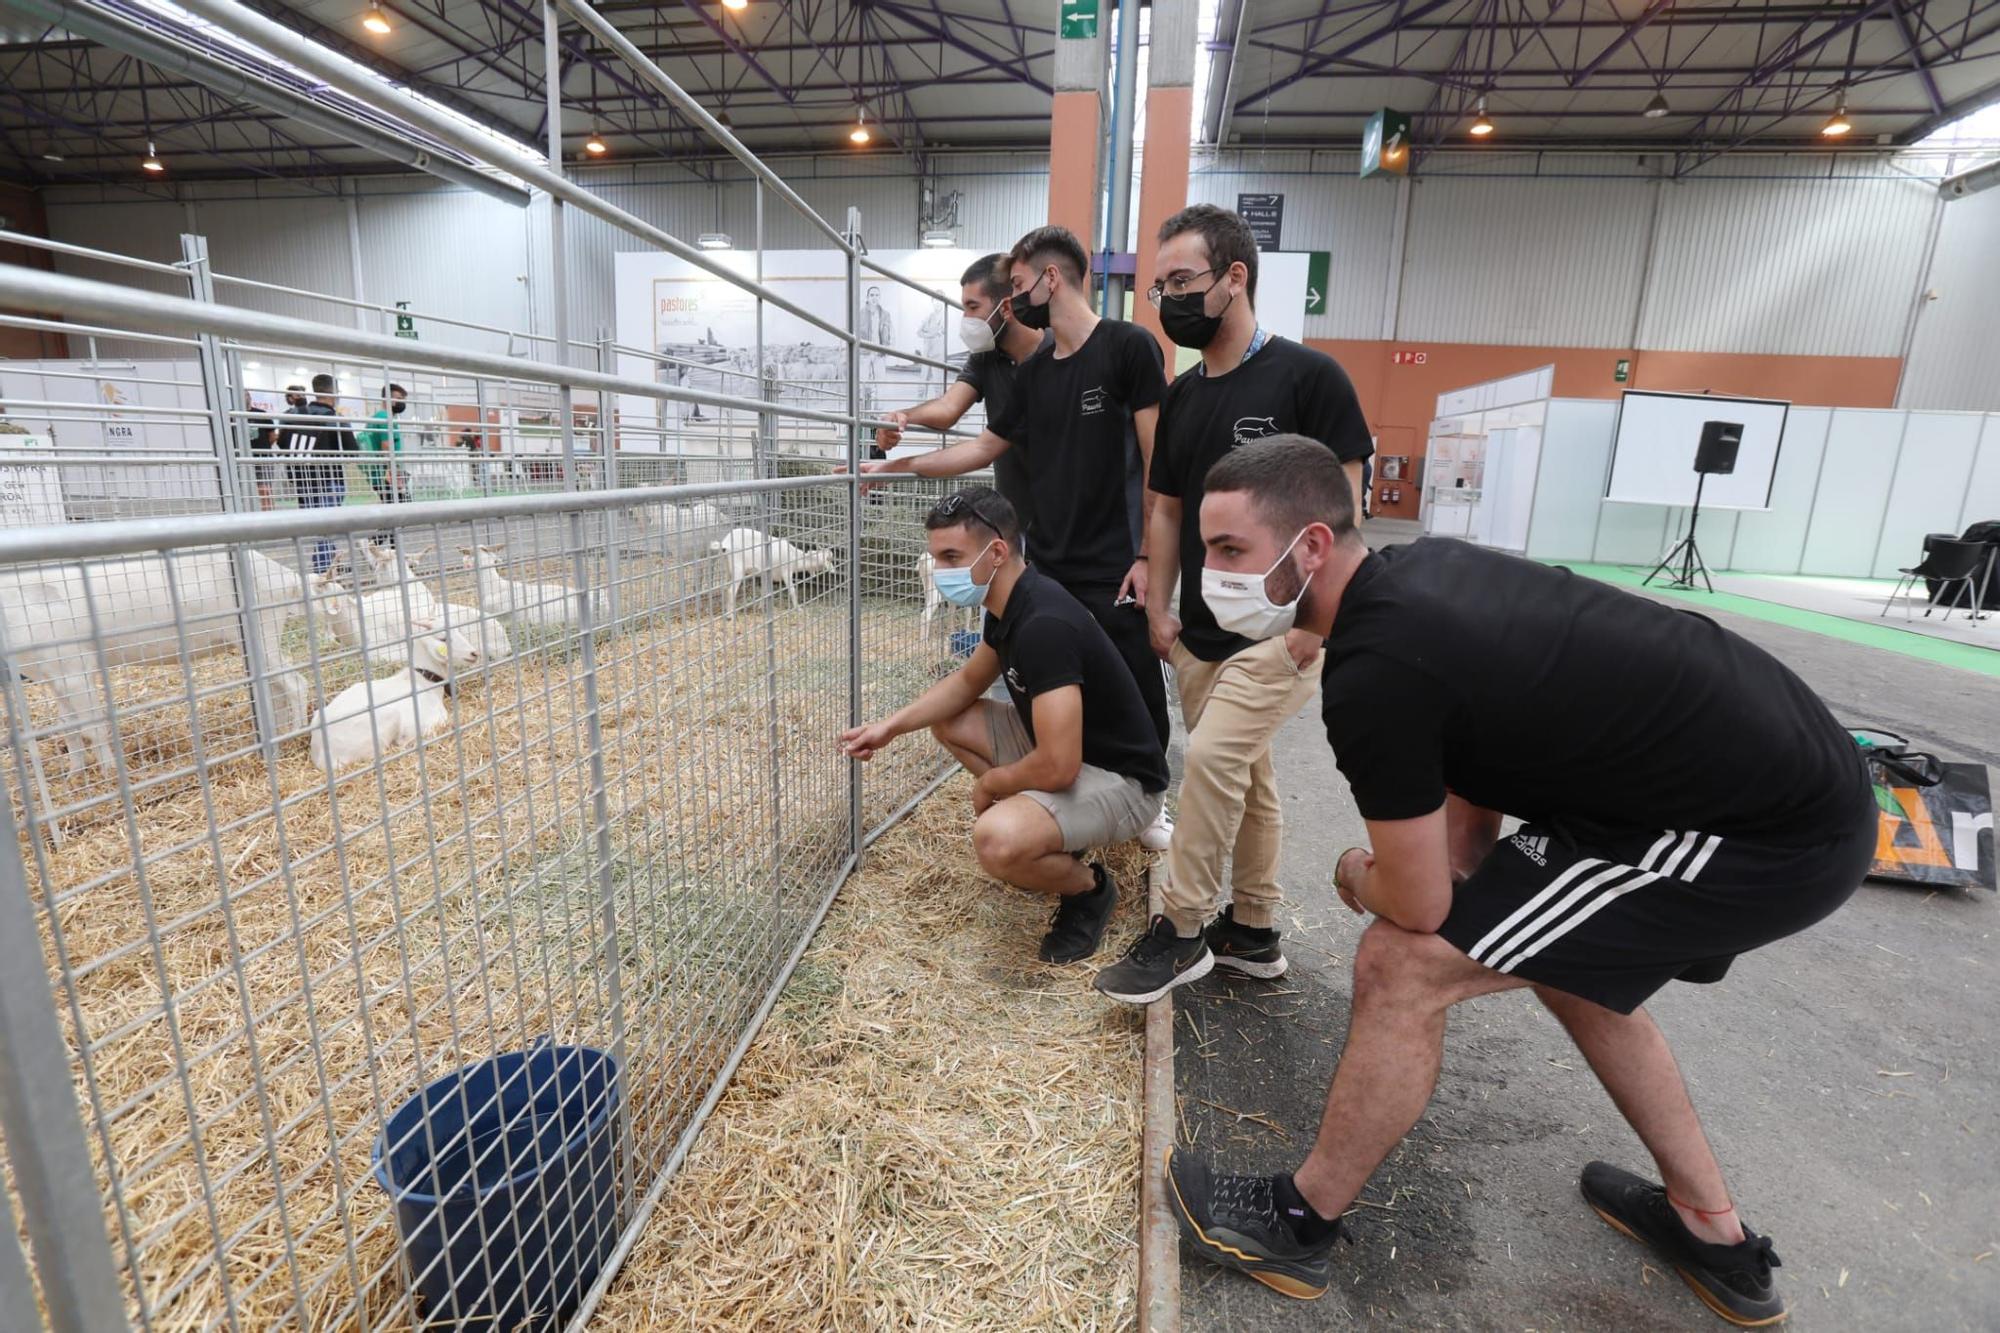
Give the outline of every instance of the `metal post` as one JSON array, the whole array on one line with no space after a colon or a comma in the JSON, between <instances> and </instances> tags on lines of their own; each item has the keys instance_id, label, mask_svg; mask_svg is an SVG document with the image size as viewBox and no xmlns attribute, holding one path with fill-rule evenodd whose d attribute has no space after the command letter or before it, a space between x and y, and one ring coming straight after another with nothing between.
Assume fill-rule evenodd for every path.
<instances>
[{"instance_id":1,"label":"metal post","mask_svg":"<svg viewBox=\"0 0 2000 1333\"><path fill-rule=\"evenodd\" d=\"M1112 142L1107 182L1109 193L1107 251L1121 253L1128 242L1130 228L1136 99L1139 13L1139 0L1119 0L1116 79L1112 124ZM1107 274L1102 316L1116 320L1125 320L1124 298L1128 281L1121 275Z\"/></svg>"},{"instance_id":2,"label":"metal post","mask_svg":"<svg viewBox=\"0 0 2000 1333\"><path fill-rule=\"evenodd\" d=\"M623 510L612 509L604 512L606 611L610 623L616 625L621 621L622 527ZM616 491L620 485L620 468L610 423L613 396L600 389L598 397L597 430L597 447L602 460L603 488ZM609 374L616 368L611 349L613 339L610 330L599 326L595 352L599 372Z\"/></svg>"},{"instance_id":3,"label":"metal post","mask_svg":"<svg viewBox=\"0 0 2000 1333\"><path fill-rule=\"evenodd\" d=\"M491 498L491 468L487 447L485 381L483 376L474 378L476 422L474 456L475 478L482 498Z\"/></svg>"},{"instance_id":4,"label":"metal post","mask_svg":"<svg viewBox=\"0 0 2000 1333\"><path fill-rule=\"evenodd\" d=\"M77 1104L66 1045L56 1015L11 804L0 801L0 1127L4 1128L8 1165L21 1202L40 1277L43 1301L53 1333L93 1333L127 1326L96 1179ZM31 1293L0 1292L0 1316L25 1302L32 1309Z\"/></svg>"},{"instance_id":5,"label":"metal post","mask_svg":"<svg viewBox=\"0 0 2000 1333\"><path fill-rule=\"evenodd\" d=\"M849 726L862 725L862 626L860 524L861 400L859 379L860 347L852 338L859 326L860 305L858 243L846 254L848 353L848 484L849 660ZM859 855L865 834L863 823L863 779L861 762L850 759L850 803L851 853ZM847 233L852 239L861 236L860 209L850 206L847 215Z\"/></svg>"},{"instance_id":6,"label":"metal post","mask_svg":"<svg viewBox=\"0 0 2000 1333\"><path fill-rule=\"evenodd\" d=\"M596 873L600 899L603 958L611 1025L611 1053L629 1080L622 965L595 647L596 626L584 537L584 513L577 511L571 514L570 535L573 577L577 592L577 614L590 787L590 818L594 834ZM558 404L566 494L575 495L574 389L569 376L568 315L562 201L551 198L550 252L555 360L560 378ZM562 96L557 10L552 0L544 0L543 9L549 156L551 171L561 175ZM635 1185L629 1095L620 1102L620 1202L633 1198Z\"/></svg>"},{"instance_id":7,"label":"metal post","mask_svg":"<svg viewBox=\"0 0 2000 1333\"><path fill-rule=\"evenodd\" d=\"M778 910L782 913L783 877L778 873L782 858L783 830L782 784L776 679L777 665L775 634L776 602L773 596L766 598L766 699L768 727L772 883ZM759 480L778 475L774 439L765 436L776 418L768 413L759 413L757 428L752 441L754 471ZM764 278L764 184L757 179L753 196L755 275L760 287ZM756 397L762 397L765 391L764 364L764 304L760 296L754 307ZM760 496L760 525L765 534L773 534L776 512L775 497L766 492Z\"/></svg>"},{"instance_id":8,"label":"metal post","mask_svg":"<svg viewBox=\"0 0 2000 1333\"><path fill-rule=\"evenodd\" d=\"M280 726L270 698L268 672L271 665L264 660L255 599L255 581L249 568L247 547L232 542L228 549L235 587L238 621L256 730L268 764L276 764ZM211 333L197 334L198 360L225 513L244 513L230 433L231 380L223 370L220 340ZM209 304L216 302L205 236L182 234L181 241L191 298Z\"/></svg>"}]
</instances>

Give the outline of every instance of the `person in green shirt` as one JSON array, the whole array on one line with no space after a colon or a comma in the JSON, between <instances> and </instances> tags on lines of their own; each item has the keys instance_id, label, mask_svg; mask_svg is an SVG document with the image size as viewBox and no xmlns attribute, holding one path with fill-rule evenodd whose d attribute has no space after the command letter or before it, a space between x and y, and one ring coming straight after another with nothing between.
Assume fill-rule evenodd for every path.
<instances>
[{"instance_id":1,"label":"person in green shirt","mask_svg":"<svg viewBox=\"0 0 2000 1333\"><path fill-rule=\"evenodd\" d=\"M385 388L384 396L388 406L372 414L368 426L357 435L364 455L389 455L388 461L363 461L360 466L371 487L383 503L398 503L408 499L408 481L403 469L396 464L395 456L402 452L403 444L399 426L395 418L406 410L407 393L403 386L392 383Z\"/></svg>"}]
</instances>

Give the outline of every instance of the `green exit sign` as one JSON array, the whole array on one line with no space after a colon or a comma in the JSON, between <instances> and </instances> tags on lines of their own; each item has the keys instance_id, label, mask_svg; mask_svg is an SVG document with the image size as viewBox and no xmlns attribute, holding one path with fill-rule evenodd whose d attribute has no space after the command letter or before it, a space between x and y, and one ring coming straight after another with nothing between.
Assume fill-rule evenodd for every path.
<instances>
[{"instance_id":1,"label":"green exit sign","mask_svg":"<svg viewBox=\"0 0 2000 1333\"><path fill-rule=\"evenodd\" d=\"M414 326L414 317L407 312L410 302L400 300L396 305L397 313L395 317L395 336L415 340L418 336Z\"/></svg>"},{"instance_id":2,"label":"green exit sign","mask_svg":"<svg viewBox=\"0 0 2000 1333\"><path fill-rule=\"evenodd\" d=\"M1098 30L1099 0L1061 0L1060 10L1059 33L1062 38L1073 38L1086 39L1096 37Z\"/></svg>"},{"instance_id":3,"label":"green exit sign","mask_svg":"<svg viewBox=\"0 0 2000 1333\"><path fill-rule=\"evenodd\" d=\"M1614 382L1623 384L1629 381L1631 363L1630 359L1621 358L1616 361L1614 372Z\"/></svg>"},{"instance_id":4,"label":"green exit sign","mask_svg":"<svg viewBox=\"0 0 2000 1333\"><path fill-rule=\"evenodd\" d=\"M1330 274L1330 252L1309 251L1307 290L1305 294L1304 312L1308 314L1325 314Z\"/></svg>"}]
</instances>

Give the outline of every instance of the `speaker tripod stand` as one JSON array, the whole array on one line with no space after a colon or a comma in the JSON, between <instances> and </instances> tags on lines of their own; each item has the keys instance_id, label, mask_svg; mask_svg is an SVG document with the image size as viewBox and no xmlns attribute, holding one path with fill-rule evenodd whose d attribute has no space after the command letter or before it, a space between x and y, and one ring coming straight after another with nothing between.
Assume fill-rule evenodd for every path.
<instances>
[{"instance_id":1,"label":"speaker tripod stand","mask_svg":"<svg viewBox=\"0 0 2000 1333\"><path fill-rule=\"evenodd\" d=\"M1697 573L1709 593L1714 591L1707 568L1699 550L1696 535L1703 490L1707 473L1703 472L1698 475L1696 496L1691 510L1686 536L1656 565L1641 585L1648 586L1664 572L1673 575L1666 586L1672 589L1693 589Z\"/></svg>"}]
</instances>

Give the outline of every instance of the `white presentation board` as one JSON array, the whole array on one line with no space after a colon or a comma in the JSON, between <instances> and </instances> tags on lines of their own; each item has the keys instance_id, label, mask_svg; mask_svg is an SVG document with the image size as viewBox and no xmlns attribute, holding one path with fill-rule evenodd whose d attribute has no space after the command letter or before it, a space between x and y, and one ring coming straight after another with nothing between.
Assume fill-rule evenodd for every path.
<instances>
[{"instance_id":1,"label":"white presentation board","mask_svg":"<svg viewBox=\"0 0 2000 1333\"><path fill-rule=\"evenodd\" d=\"M1784 401L1630 390L1623 394L1614 437L1611 464L1604 498L1609 502L1684 507L1694 504L1698 479L1693 466L1704 422L1717 421L1737 422L1744 429L1734 472L1708 476L1701 498L1704 509L1769 510L1775 470L1790 404Z\"/></svg>"}]
</instances>

